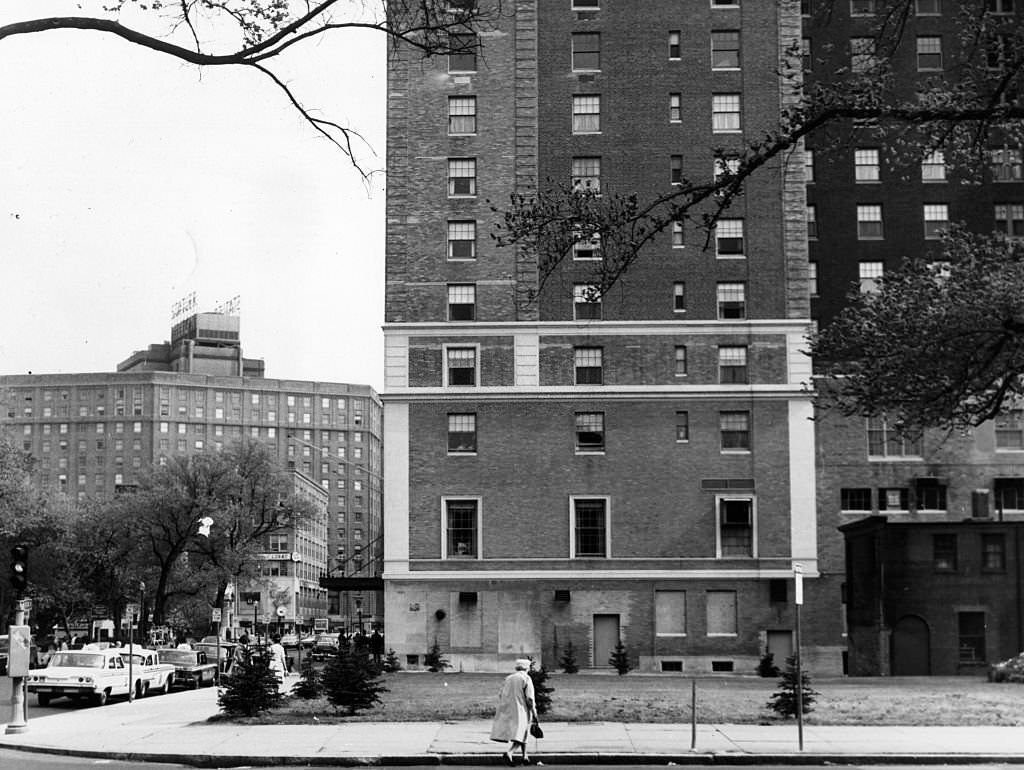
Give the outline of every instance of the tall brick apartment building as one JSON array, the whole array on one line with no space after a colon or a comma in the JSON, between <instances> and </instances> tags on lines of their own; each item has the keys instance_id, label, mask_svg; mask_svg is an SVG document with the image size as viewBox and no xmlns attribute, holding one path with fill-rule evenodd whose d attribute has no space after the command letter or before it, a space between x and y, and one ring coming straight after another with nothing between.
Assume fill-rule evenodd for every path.
<instances>
[{"instance_id":1,"label":"tall brick apartment building","mask_svg":"<svg viewBox=\"0 0 1024 770\"><path fill-rule=\"evenodd\" d=\"M496 28L481 32L478 52L425 59L409 48L389 54L385 429L385 598L388 643L414 668L435 640L458 670L507 670L513 658L530 655L552 667L571 641L582 666L604 667L619 638L643 671L751 672L765 648L783 657L793 645L792 567L800 562L812 584L817 574L814 430L808 396L809 362L799 352L809 324L803 158L799 152L759 173L707 243L702 232L664 235L600 302L590 301L588 268L600 244L582 243L531 304L516 299L539 285L537 270L526 253L493 245L491 206L561 181L605 192L664 193L679 174L695 179L714 175L712 146L739 147L775 122L786 97L779 73L790 66L782 52L801 38L800 3L679 0L622 3L602 0L522 0L504 4ZM820 671L840 671L842 639L838 595L825 606L807 605L806 647Z\"/></svg>"},{"instance_id":2,"label":"tall brick apartment building","mask_svg":"<svg viewBox=\"0 0 1024 770\"><path fill-rule=\"evenodd\" d=\"M1005 557L1001 567L978 571L977 565L996 556L980 553L981 541L962 523L1024 520L1024 410L1014 409L1002 419L961 435L930 433L918 440L903 439L883 419L849 420L823 415L817 429L820 579L816 589L838 600L848 577L872 571L870 565L845 563L843 539L835 529L872 515L885 517L892 527L872 525L849 530L856 533L893 532L916 543L914 549L877 548L878 558L894 558L890 573L919 582L914 587L890 581L889 588L904 598L887 604L882 616L864 614L873 597L847 596L857 609L850 616L848 669L851 674L956 673L956 650L963 650L962 671L975 673L980 665L1014 653L1019 631L1010 636L994 622L1004 608L990 598L999 592L978 588L985 583L1002 587L1008 576ZM939 254L939 233L951 223L962 222L971 230L1024 236L1024 179L1021 147L993 141L986 169L964 169L939 152L920 160L863 130L847 144L836 141L842 130L808 140L807 183L812 319L826 325L845 304L849 290L872 291L876 278L908 256ZM828 78L842 67L870 66L881 3L863 0L803 3L805 79ZM894 86L911 99L918 84L934 77L955 77L963 38L961 3L954 0L915 0L906 21L903 51L891 60ZM1010 28L1019 28L1024 8L1007 0L992 0L985 7ZM961 556L952 566L924 546L958 549ZM929 598L913 609L906 597ZM865 583L847 585L847 594Z\"/></svg>"},{"instance_id":3,"label":"tall brick apartment building","mask_svg":"<svg viewBox=\"0 0 1024 770\"><path fill-rule=\"evenodd\" d=\"M195 312L174 325L170 341L137 351L117 366L118 372L0 376L0 430L36 457L36 481L46 488L75 499L113 494L119 486L131 486L144 468L173 456L215 451L245 436L262 442L278 455L281 465L298 471L297 490L310 478L327 492L327 520L316 536L321 543L297 562L268 558L268 568L274 577L299 577L299 606L316 608L316 614L303 618L303 625L312 626L312 617L330 616L336 627L356 619L355 595L329 594L318 585L323 569L356 574L375 560L375 551L381 548L381 404L370 386L264 378L263 360L243 358L237 315ZM381 608L373 592L361 597L365 618L380 621ZM270 552L305 550L306 539L277 540L268 544Z\"/></svg>"}]
</instances>

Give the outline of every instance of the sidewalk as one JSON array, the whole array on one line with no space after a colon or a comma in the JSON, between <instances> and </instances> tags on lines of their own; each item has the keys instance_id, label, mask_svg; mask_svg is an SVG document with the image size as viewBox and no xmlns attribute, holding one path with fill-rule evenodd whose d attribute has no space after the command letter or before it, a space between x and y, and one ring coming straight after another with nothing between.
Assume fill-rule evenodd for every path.
<instances>
[{"instance_id":1,"label":"sidewalk","mask_svg":"<svg viewBox=\"0 0 1024 770\"><path fill-rule=\"evenodd\" d=\"M367 723L254 726L204 721L217 712L215 688L145 698L131 703L119 700L103 707L63 707L60 712L30 719L26 732L0 735L0 765L4 748L71 755L158 762L175 762L198 767L215 767L285 765L484 764L499 765L504 745L489 741L490 721L399 723ZM804 749L800 752L796 725L697 725L696 749L691 751L691 725L544 722L545 739L529 742L530 755L546 764L821 764L909 764L1024 763L1024 729L1017 727L837 727L804 725ZM0 702L0 719L10 719L9 704Z\"/></svg>"}]
</instances>

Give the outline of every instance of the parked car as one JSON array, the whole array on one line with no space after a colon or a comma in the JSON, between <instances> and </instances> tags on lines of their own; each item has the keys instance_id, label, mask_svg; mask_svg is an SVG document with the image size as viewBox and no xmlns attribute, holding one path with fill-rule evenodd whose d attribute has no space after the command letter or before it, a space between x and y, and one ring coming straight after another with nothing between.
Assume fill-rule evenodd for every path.
<instances>
[{"instance_id":1,"label":"parked car","mask_svg":"<svg viewBox=\"0 0 1024 770\"><path fill-rule=\"evenodd\" d=\"M221 639L219 643L219 657L220 669L222 673L226 673L229 669L234 656L234 650L238 646L234 643ZM195 650L205 652L209 660L218 660L217 654L218 646L217 637L205 637L203 641L193 644Z\"/></svg>"},{"instance_id":2,"label":"parked car","mask_svg":"<svg viewBox=\"0 0 1024 770\"><path fill-rule=\"evenodd\" d=\"M116 648L104 649L97 648L54 652L46 668L33 670L28 677L27 688L30 693L35 692L40 706L46 706L52 698L65 696L75 700L87 697L96 705L105 705L111 696L129 694L129 685L127 665Z\"/></svg>"},{"instance_id":3,"label":"parked car","mask_svg":"<svg viewBox=\"0 0 1024 770\"><path fill-rule=\"evenodd\" d=\"M119 652L127 667L131 669L136 697L141 697L151 692L169 693L173 686L176 668L173 664L160 662L156 651L136 647L129 653L129 648L120 648ZM131 666L129 667L129 658L131 658Z\"/></svg>"},{"instance_id":4,"label":"parked car","mask_svg":"<svg viewBox=\"0 0 1024 770\"><path fill-rule=\"evenodd\" d=\"M301 646L305 649L312 649L315 643L317 636L314 634L309 634L301 637Z\"/></svg>"},{"instance_id":5,"label":"parked car","mask_svg":"<svg viewBox=\"0 0 1024 770\"><path fill-rule=\"evenodd\" d=\"M317 636L313 646L311 654L313 658L323 658L332 655L337 651L339 645L340 633L324 633Z\"/></svg>"},{"instance_id":6,"label":"parked car","mask_svg":"<svg viewBox=\"0 0 1024 770\"><path fill-rule=\"evenodd\" d=\"M299 636L294 633L287 633L281 636L281 644L286 648L297 648L299 645Z\"/></svg>"},{"instance_id":7,"label":"parked car","mask_svg":"<svg viewBox=\"0 0 1024 770\"><path fill-rule=\"evenodd\" d=\"M215 683L217 664L209 660L206 652L202 650L191 650L165 649L158 652L159 662L172 664L175 668L174 679L172 685L180 685L197 689L202 686L210 686Z\"/></svg>"}]
</instances>

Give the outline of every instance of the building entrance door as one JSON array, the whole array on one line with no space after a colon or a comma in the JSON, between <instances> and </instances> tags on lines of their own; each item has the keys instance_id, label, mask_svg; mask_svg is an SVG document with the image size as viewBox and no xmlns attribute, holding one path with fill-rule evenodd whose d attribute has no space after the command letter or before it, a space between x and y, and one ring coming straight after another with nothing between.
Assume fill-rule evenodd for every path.
<instances>
[{"instance_id":1,"label":"building entrance door","mask_svg":"<svg viewBox=\"0 0 1024 770\"><path fill-rule=\"evenodd\" d=\"M927 624L920 616L908 615L897 621L892 630L891 641L891 675L896 676L921 676L930 674L930 632Z\"/></svg>"},{"instance_id":2,"label":"building entrance door","mask_svg":"<svg viewBox=\"0 0 1024 770\"><path fill-rule=\"evenodd\" d=\"M620 638L620 616L616 614L594 614L593 619L593 655L591 663L592 667L599 667L610 666L609 660Z\"/></svg>"},{"instance_id":3,"label":"building entrance door","mask_svg":"<svg viewBox=\"0 0 1024 770\"><path fill-rule=\"evenodd\" d=\"M791 630L767 630L767 651L773 655L773 664L783 670L784 669L788 658L793 655L794 650L793 639L793 635Z\"/></svg>"}]
</instances>

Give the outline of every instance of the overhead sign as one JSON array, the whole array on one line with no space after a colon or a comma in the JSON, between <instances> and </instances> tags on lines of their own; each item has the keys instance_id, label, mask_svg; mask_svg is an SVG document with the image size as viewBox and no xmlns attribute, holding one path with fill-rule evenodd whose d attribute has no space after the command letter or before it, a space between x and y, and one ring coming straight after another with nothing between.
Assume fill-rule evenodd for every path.
<instances>
[{"instance_id":1,"label":"overhead sign","mask_svg":"<svg viewBox=\"0 0 1024 770\"><path fill-rule=\"evenodd\" d=\"M276 607L276 615L280 618L284 618L287 613L287 608L283 606Z\"/></svg>"},{"instance_id":2,"label":"overhead sign","mask_svg":"<svg viewBox=\"0 0 1024 770\"><path fill-rule=\"evenodd\" d=\"M221 608L212 608L211 613L211 622L220 622L222 617L222 613Z\"/></svg>"},{"instance_id":3,"label":"overhead sign","mask_svg":"<svg viewBox=\"0 0 1024 770\"><path fill-rule=\"evenodd\" d=\"M329 627L329 623L328 618L314 618L313 623L313 627L315 631L327 631Z\"/></svg>"}]
</instances>

